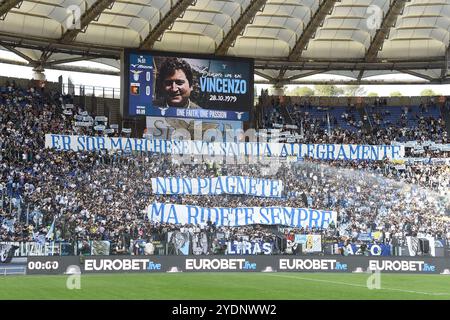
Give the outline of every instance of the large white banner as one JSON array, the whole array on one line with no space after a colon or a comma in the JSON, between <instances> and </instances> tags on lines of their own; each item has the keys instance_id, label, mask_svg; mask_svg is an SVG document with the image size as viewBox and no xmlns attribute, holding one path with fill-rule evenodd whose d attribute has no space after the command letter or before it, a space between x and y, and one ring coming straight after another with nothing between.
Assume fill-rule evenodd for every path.
<instances>
[{"instance_id":1,"label":"large white banner","mask_svg":"<svg viewBox=\"0 0 450 320\"><path fill-rule=\"evenodd\" d=\"M246 142L213 142L186 140L167 140L89 136L46 134L45 139L45 147L65 151L84 151L117 150L127 152L135 151L182 155L234 156L286 157L293 156L301 158L305 157L324 160L401 160L404 156L404 146L392 145L354 145L320 144L276 143Z\"/></svg>"},{"instance_id":2,"label":"large white banner","mask_svg":"<svg viewBox=\"0 0 450 320\"><path fill-rule=\"evenodd\" d=\"M254 224L275 225L282 225L294 227L310 227L327 228L332 220L337 225L337 213L329 210L320 210L300 208L280 207L243 207L235 208L215 207L209 208L187 205L182 205L159 203L153 203L148 208L148 221L164 223L204 225L209 221L219 226L229 226L234 227Z\"/></svg>"},{"instance_id":3,"label":"large white banner","mask_svg":"<svg viewBox=\"0 0 450 320\"><path fill-rule=\"evenodd\" d=\"M227 194L246 195L262 197L281 197L283 188L281 180L264 179L242 176L220 176L212 178L200 178L162 177L152 178L152 189L154 194L180 194L203 195L214 195Z\"/></svg>"}]
</instances>

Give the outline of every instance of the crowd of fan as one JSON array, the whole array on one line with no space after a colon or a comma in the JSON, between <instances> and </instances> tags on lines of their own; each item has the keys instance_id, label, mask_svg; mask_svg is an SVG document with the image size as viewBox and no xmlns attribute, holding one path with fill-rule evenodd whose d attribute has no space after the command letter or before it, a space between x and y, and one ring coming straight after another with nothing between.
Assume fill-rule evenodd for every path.
<instances>
[{"instance_id":1,"label":"crowd of fan","mask_svg":"<svg viewBox=\"0 0 450 320\"><path fill-rule=\"evenodd\" d=\"M432 164L428 163L406 163L398 164L387 161L355 161L333 160L327 162L328 165L336 168L344 168L362 170L379 174L391 179L428 188L446 195L450 195L450 165L445 163L436 163ZM313 159L306 159L310 162L318 163L322 161Z\"/></svg>"},{"instance_id":2,"label":"crowd of fan","mask_svg":"<svg viewBox=\"0 0 450 320\"><path fill-rule=\"evenodd\" d=\"M325 115L321 118L314 117L311 113L311 109L320 110L327 110L327 108L318 106L312 106L308 103L283 106L274 100L272 105L265 109L263 124L264 128L270 129L274 128L274 124L285 125L291 123L297 126L297 129L287 131L302 136L296 140L300 143L320 143L343 144L367 144L374 145L391 144L391 142L422 141L432 141L436 143L450 143L443 118L442 117L437 119L427 116L416 115L415 123L415 127L408 126L407 120L401 117L408 115L404 112L396 123L389 123L384 121L385 112L373 112L375 121L373 122L372 126L368 125L364 128L364 121L356 119L357 109L354 107L347 107L345 111L339 116L347 123L348 128L344 129L338 125L338 120L333 114ZM281 108L285 108L291 119L286 119L287 114L282 112ZM428 152L424 157L434 153ZM362 118L367 120L367 114ZM449 156L447 151L443 156ZM438 108L435 104L432 108ZM374 106L372 110L377 110Z\"/></svg>"},{"instance_id":3,"label":"crowd of fan","mask_svg":"<svg viewBox=\"0 0 450 320\"><path fill-rule=\"evenodd\" d=\"M417 113L415 121L416 127L407 127L406 116L410 110L406 107L397 122L392 124L384 121L384 116L389 115L389 109L377 112L377 107L386 107L387 99L378 99L375 104L371 107L375 120L373 127L363 128L364 122L356 119L356 110L354 106L348 106L341 116L352 129L339 127L337 119L333 115L325 116L321 119L311 116L310 112L313 108L317 110L327 110L327 108L312 105L307 99L300 103L289 104L285 107L297 128L293 129L285 126L289 121L283 115L281 104L276 99L272 99L272 105L267 108L264 118L264 128L269 129L274 129L274 123L284 127L283 131L295 136L298 143L349 144L387 145L397 142L417 141L418 146L427 141L431 141L437 144L444 144L449 143L448 134L445 127L445 123L442 118L424 117ZM331 165L341 168L354 168L368 170L382 174L387 177L444 191L448 190L450 181L449 172L449 163L441 162L431 164L431 159L430 163L392 164L385 162L361 161L327 161ZM420 150L411 147L405 149L405 157L428 159L435 158L450 159L450 152L425 147ZM421 104L420 111L425 113L430 108L438 108L431 100L428 104Z\"/></svg>"},{"instance_id":4,"label":"crowd of fan","mask_svg":"<svg viewBox=\"0 0 450 320\"><path fill-rule=\"evenodd\" d=\"M95 153L81 152L62 152L44 148L44 133L73 133L73 119L62 114L61 103L65 98L53 92L45 92L32 88L28 90L7 86L7 91L0 96L0 241L46 241L54 221L54 231L50 239L59 241L104 240L113 242L117 252L128 248L131 240L164 241L167 232L185 228L194 235L213 231L225 234L225 240L238 240L244 237L274 242L276 230L260 226L235 227L178 225L147 221L146 208L150 203L159 202L196 205L206 207L274 206L330 209L338 213L337 223L326 230L318 228L295 228L291 230L297 233L322 235L335 238L345 237L354 238L359 232L383 231L383 242L393 238L420 233L450 239L449 200L430 190L434 182L425 180L424 186L418 186L423 179L431 179L434 167L428 167L417 173L422 168L408 167L399 181L391 179L394 175L383 167L383 163L339 163L323 164L307 159L298 163L271 162L264 165L243 164L225 165L200 162L189 165L173 163L169 156L158 154L125 154L104 151ZM151 194L151 177L211 177L219 175L263 176L283 180L284 192L282 199L231 195L209 196L163 196ZM336 138L335 143L362 143L356 135L349 140ZM438 183L449 188L448 179ZM448 171L448 167L439 170L441 176Z\"/></svg>"}]
</instances>

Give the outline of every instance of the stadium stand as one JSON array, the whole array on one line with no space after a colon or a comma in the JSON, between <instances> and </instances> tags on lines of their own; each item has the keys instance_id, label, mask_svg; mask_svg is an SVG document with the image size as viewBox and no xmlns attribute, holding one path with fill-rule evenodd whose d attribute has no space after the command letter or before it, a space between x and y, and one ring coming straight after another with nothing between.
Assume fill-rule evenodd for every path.
<instances>
[{"instance_id":1,"label":"stadium stand","mask_svg":"<svg viewBox=\"0 0 450 320\"><path fill-rule=\"evenodd\" d=\"M348 240L354 243L363 243L360 236L369 233L377 233L376 242L386 244L404 242L406 236L429 236L438 239L450 239L449 202L450 168L448 163L433 163L430 158L449 157L449 153L428 150L418 156L430 161L395 164L384 161L320 161L306 158L299 162L282 162L277 171L267 174L262 166L203 163L185 165L172 162L169 157L160 154L138 153L125 154L116 152L62 152L44 148L44 134L49 133L98 135L90 128L74 126L76 114L86 114L84 108L74 105L71 113L64 112L67 105L73 105L74 97L36 87L22 88L13 83L7 83L0 87L0 201L0 242L44 242L53 241L66 245L59 254L78 254L91 253L93 241L107 242L110 254L177 254L168 244L168 234L175 231L189 233L194 243L190 249L197 254L220 254L225 252L227 243L231 241L259 241L272 243L271 253L293 253L291 234L322 235L323 244L331 243L330 252L337 253L335 246ZM270 103L265 112L265 129L270 128L270 123L297 125L293 132L300 135L299 142L386 144L409 141L418 137L438 143L448 143L447 134L440 109L434 104L417 106L365 106L373 127L371 131L363 130L360 115L351 107L324 107L307 104L288 104ZM228 227L149 223L146 213L146 205L154 202L197 205L209 207L231 206L271 206L327 208L338 212L338 224L326 229L314 228L302 229L257 225L241 227ZM204 197L189 195L155 195L151 189L151 178L164 176L201 177L215 177L222 175L262 176L282 179L285 189L281 199L231 195L220 195ZM285 119L289 114L293 123Z\"/></svg>"},{"instance_id":2,"label":"stadium stand","mask_svg":"<svg viewBox=\"0 0 450 320\"><path fill-rule=\"evenodd\" d=\"M0 38L1 62L32 68L34 81L0 78L0 244L59 243L57 254L98 254L97 247L107 248L101 253L122 254L179 254L170 244L174 231L191 236L190 253L207 254L226 252L229 241L261 241L271 243L271 253L292 253L295 235L318 235L323 246L317 253L343 253L336 249L349 242L361 244L370 235L370 241L396 246L412 235L450 241L450 165L449 161L450 105L448 97L292 97L284 95L284 85L314 84L310 76L321 75L346 77L335 81L339 84L409 84L440 85L450 83L449 1L411 0L341 0L270 0L80 1L10 1L0 2ZM265 91L238 106L250 114L245 126L257 129L272 142L405 146L405 159L400 161L351 161L315 159L270 159L275 168L262 165L235 165L200 161L189 165L174 162L168 156L155 153L96 151L60 151L45 148L45 134L143 138L145 106L131 116L124 111L124 94L151 91L137 85L140 71L124 68L129 52L150 53L163 52L180 56L187 52L234 62L251 61L244 92L250 96L254 84L273 85L274 96ZM303 229L261 225L234 227L162 224L149 221L146 210L150 203L174 203L213 207L276 206L334 210L338 215L337 224L325 229ZM221 175L238 175L281 179L285 188L281 198L267 198L238 195L194 196L154 195L151 179L157 177L216 177ZM69 84L66 91L61 90L62 82L52 85L45 80L45 69L86 72L122 77L121 89L106 99L105 89L86 86ZM414 76L408 80L377 80L372 77L388 74ZM104 68L94 69L84 66L86 61L102 64ZM95 130L108 122L121 129ZM245 111L228 109L239 120ZM193 101L199 90L195 88L187 101ZM125 89L126 79L134 79L134 84ZM149 71L146 82L154 84ZM159 116L164 117L164 105Z\"/></svg>"}]
</instances>

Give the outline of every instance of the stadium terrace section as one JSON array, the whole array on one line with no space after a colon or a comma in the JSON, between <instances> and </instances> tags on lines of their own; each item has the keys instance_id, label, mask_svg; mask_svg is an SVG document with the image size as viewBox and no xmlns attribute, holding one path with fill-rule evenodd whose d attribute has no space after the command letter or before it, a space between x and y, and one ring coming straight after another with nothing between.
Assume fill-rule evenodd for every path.
<instances>
[{"instance_id":1,"label":"stadium terrace section","mask_svg":"<svg viewBox=\"0 0 450 320\"><path fill-rule=\"evenodd\" d=\"M0 248L17 245L16 256L57 254L82 255L112 254L116 255L247 254L250 248L270 248L270 254L289 254L299 252L339 254L397 255L401 247L403 253L417 253L419 239L438 244L450 240L449 204L446 198L450 185L449 152L440 148L448 142L442 115L431 119L420 108L414 111L416 126L402 127L392 121L395 111L391 107L392 116L382 115L375 120L381 124L373 130L365 130L356 119L358 114L354 109L342 110L344 118L330 111L330 131L326 122L317 119L313 112L322 112L319 106L310 106L308 115L293 112L298 143L285 143L287 156L291 145L306 153L303 159L282 163L266 170L273 162L252 164L231 164L208 161L194 161L189 165L173 162L173 154L161 152L175 147L172 142L156 141L156 152L134 152L153 140L130 138L131 129L100 131L94 126L77 126L77 118L94 116L75 103L70 114L63 106L74 103L73 97L50 91L24 89L11 84L0 88ZM211 224L200 225L149 221L147 208L152 202L203 208L302 208L336 212L336 221L321 229L321 220L306 227L254 224L236 227ZM282 197L258 197L240 194L196 195L187 194L155 195L151 183L153 177L176 177L187 179L207 179L223 176L245 176L283 181ZM381 161L362 160L366 152L373 153L368 146L377 147L415 140L414 148L404 147L408 161L385 159ZM332 155L341 151L328 145L352 146L353 150L343 150L350 159L332 160ZM262 144L261 154L275 154L279 151L270 144ZM401 154L400 147L386 150L393 155ZM115 142L115 150L108 150L106 140ZM76 149L78 136L85 147ZM287 123L277 118L277 123L284 128ZM252 144L249 150L258 150L258 144ZM46 137L54 147L46 148ZM421 161L432 157L443 161ZM418 154L414 153L418 145L423 146ZM202 152L203 144L193 146ZM428 110L439 110L436 106L430 105ZM274 222L286 222L277 219L274 211ZM182 151L185 145L174 145ZM423 143L431 140L435 145ZM385 153L381 147L379 154Z\"/></svg>"}]
</instances>

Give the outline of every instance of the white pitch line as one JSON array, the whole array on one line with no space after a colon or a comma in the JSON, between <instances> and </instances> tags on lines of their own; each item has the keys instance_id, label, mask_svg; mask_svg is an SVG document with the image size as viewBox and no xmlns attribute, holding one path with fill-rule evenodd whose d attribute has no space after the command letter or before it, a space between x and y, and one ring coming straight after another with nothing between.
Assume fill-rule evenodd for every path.
<instances>
[{"instance_id":1,"label":"white pitch line","mask_svg":"<svg viewBox=\"0 0 450 320\"><path fill-rule=\"evenodd\" d=\"M335 281L325 280L319 279L315 279L299 277L290 276L286 275L274 274L270 274L268 275L287 278L303 280L328 283L334 284L351 286L355 287L359 287L368 289L367 286L350 283ZM408 290L394 288L390 288L382 287L378 290L383 290L398 291L408 293L420 294L438 296L443 296L447 295L450 296L450 292L448 293L436 293L424 292Z\"/></svg>"}]
</instances>

